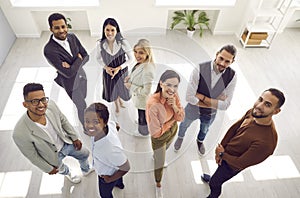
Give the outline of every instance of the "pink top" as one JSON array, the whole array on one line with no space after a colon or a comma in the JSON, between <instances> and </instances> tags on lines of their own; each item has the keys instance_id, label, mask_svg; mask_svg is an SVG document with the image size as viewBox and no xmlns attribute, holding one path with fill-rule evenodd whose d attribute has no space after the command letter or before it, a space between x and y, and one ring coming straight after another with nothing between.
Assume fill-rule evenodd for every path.
<instances>
[{"instance_id":1,"label":"pink top","mask_svg":"<svg viewBox=\"0 0 300 198\"><path fill-rule=\"evenodd\" d=\"M148 126L149 131L151 135L153 138L157 138L164 134L164 133L172 127L174 123L178 121L181 122L184 118L184 110L180 103L180 100L177 94L175 94L176 102L177 108L178 106L179 112L175 113L173 109L170 105L168 105L165 98L161 97L161 93L155 93L148 99L146 107L146 118Z\"/></svg>"}]
</instances>

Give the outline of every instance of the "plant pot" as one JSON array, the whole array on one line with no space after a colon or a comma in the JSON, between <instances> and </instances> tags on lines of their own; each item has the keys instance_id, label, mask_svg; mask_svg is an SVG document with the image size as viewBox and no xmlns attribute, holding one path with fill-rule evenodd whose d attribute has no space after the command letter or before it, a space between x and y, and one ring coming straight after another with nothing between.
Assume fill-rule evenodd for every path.
<instances>
[{"instance_id":1,"label":"plant pot","mask_svg":"<svg viewBox=\"0 0 300 198\"><path fill-rule=\"evenodd\" d=\"M187 30L187 36L190 38L192 38L195 31L196 30L190 31L192 30Z\"/></svg>"}]
</instances>

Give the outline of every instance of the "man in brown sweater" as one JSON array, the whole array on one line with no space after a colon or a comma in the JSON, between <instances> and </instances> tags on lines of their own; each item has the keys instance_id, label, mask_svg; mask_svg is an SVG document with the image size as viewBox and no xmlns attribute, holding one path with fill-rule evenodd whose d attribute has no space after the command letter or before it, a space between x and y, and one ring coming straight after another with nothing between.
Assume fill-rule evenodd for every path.
<instances>
[{"instance_id":1,"label":"man in brown sweater","mask_svg":"<svg viewBox=\"0 0 300 198\"><path fill-rule=\"evenodd\" d=\"M201 178L204 182L208 182L211 190L210 195L206 198L216 198L220 196L221 192L222 184L236 175L241 171L246 168L260 163L273 154L277 144L277 134L274 123L272 119L272 116L280 112L281 108L285 101L284 93L274 88L270 88L262 93L261 95L255 103L252 109L248 110L242 118L230 127L220 144L218 144L215 150L215 159L218 167L212 177L206 174L202 175Z\"/></svg>"}]
</instances>

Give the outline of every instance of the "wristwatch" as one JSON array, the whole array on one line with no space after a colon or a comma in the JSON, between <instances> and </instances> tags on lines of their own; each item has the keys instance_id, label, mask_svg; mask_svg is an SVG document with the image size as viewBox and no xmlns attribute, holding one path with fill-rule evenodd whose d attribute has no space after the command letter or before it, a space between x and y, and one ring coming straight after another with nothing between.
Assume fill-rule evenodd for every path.
<instances>
[{"instance_id":1,"label":"wristwatch","mask_svg":"<svg viewBox=\"0 0 300 198\"><path fill-rule=\"evenodd\" d=\"M222 159L224 152L220 152L219 155L220 159L221 157Z\"/></svg>"}]
</instances>

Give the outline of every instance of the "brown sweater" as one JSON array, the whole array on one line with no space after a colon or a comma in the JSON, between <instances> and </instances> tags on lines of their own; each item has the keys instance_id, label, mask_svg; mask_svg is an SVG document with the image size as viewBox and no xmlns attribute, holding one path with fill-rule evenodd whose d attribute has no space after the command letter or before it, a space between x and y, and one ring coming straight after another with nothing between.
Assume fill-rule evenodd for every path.
<instances>
[{"instance_id":1,"label":"brown sweater","mask_svg":"<svg viewBox=\"0 0 300 198\"><path fill-rule=\"evenodd\" d=\"M242 170L250 166L255 165L263 161L273 153L276 147L277 143L277 134L274 123L268 126L262 125L257 124L254 120L251 114L252 110L251 108L243 117L233 125L230 128L227 132L221 143L225 150L224 154L222 158L224 160L235 170Z\"/></svg>"}]
</instances>

